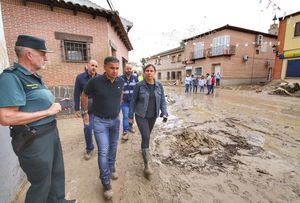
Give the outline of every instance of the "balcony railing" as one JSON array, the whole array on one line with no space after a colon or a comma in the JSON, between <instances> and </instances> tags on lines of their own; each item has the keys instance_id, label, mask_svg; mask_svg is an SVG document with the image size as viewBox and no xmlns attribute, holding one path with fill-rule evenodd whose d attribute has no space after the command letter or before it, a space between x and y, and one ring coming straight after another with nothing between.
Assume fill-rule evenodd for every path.
<instances>
[{"instance_id":1,"label":"balcony railing","mask_svg":"<svg viewBox=\"0 0 300 203\"><path fill-rule=\"evenodd\" d=\"M195 51L191 52L190 52L189 56L189 60L193 60L206 58L205 57L205 50L200 51L194 52Z\"/></svg>"},{"instance_id":2,"label":"balcony railing","mask_svg":"<svg viewBox=\"0 0 300 203\"><path fill-rule=\"evenodd\" d=\"M208 57L222 56L226 56L235 55L236 51L236 46L232 45L228 46L219 46L213 47L208 49Z\"/></svg>"}]
</instances>

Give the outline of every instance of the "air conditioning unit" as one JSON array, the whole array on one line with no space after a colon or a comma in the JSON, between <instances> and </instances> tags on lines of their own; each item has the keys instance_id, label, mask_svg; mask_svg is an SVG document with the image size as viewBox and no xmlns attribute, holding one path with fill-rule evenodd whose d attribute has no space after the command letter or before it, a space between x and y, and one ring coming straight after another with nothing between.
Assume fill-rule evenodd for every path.
<instances>
[{"instance_id":1,"label":"air conditioning unit","mask_svg":"<svg viewBox=\"0 0 300 203\"><path fill-rule=\"evenodd\" d=\"M263 35L259 34L260 35L256 35L255 41L255 45L257 46L261 46L263 41Z\"/></svg>"},{"instance_id":2,"label":"air conditioning unit","mask_svg":"<svg viewBox=\"0 0 300 203\"><path fill-rule=\"evenodd\" d=\"M248 55L244 55L243 57L243 61L248 61L249 57Z\"/></svg>"}]
</instances>

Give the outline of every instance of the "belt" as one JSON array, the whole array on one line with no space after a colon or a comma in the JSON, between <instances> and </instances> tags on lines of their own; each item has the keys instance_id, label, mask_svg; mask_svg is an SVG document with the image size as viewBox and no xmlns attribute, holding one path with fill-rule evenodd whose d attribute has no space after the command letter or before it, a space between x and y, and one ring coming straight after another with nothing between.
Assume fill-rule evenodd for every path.
<instances>
[{"instance_id":1,"label":"belt","mask_svg":"<svg viewBox=\"0 0 300 203\"><path fill-rule=\"evenodd\" d=\"M104 116L94 115L101 119L112 120L116 119L118 116L114 117L108 116Z\"/></svg>"},{"instance_id":2,"label":"belt","mask_svg":"<svg viewBox=\"0 0 300 203\"><path fill-rule=\"evenodd\" d=\"M30 127L31 130L35 130L38 135L42 135L55 128L56 126L57 121L55 120L54 120L49 123L44 124L36 126Z\"/></svg>"},{"instance_id":3,"label":"belt","mask_svg":"<svg viewBox=\"0 0 300 203\"><path fill-rule=\"evenodd\" d=\"M35 139L47 134L56 128L56 120L53 121L49 123L37 126L30 127L26 125L12 126L10 126L10 134L12 138L12 142L13 148L16 154L19 155L26 148L30 145L32 144L32 143Z\"/></svg>"}]
</instances>

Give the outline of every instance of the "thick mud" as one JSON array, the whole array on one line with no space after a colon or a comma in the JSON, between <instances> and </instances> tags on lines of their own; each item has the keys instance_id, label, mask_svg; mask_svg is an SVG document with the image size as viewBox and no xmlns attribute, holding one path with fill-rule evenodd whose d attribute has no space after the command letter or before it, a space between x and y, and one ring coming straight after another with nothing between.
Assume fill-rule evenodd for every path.
<instances>
[{"instance_id":1,"label":"thick mud","mask_svg":"<svg viewBox=\"0 0 300 203\"><path fill-rule=\"evenodd\" d=\"M169 105L170 116L167 123L162 123L159 117L151 136L151 144L152 164L155 174L149 178L143 176L143 163L140 148L140 136L138 131L125 143L120 142L118 150L117 167L119 179L111 182L114 193L113 202L212 202L216 203L223 202L300 202L300 107L299 98L270 95L263 91L257 94L255 90L238 90L216 89L215 94L211 96L200 94L185 94L182 87L166 87L165 91L171 99ZM98 176L97 155L88 161L83 160L84 143L81 119L59 119L59 127L64 154L66 169L66 193L69 198L78 198L80 202L95 203L105 201L102 195L103 190ZM15 202L23 202L25 189L29 186L27 184Z\"/></svg>"}]
</instances>

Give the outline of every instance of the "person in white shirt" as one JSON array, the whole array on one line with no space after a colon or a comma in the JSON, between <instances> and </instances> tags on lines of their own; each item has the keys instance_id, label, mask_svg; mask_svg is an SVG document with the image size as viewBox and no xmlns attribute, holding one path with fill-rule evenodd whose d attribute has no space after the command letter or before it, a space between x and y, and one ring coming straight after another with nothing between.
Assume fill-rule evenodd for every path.
<instances>
[{"instance_id":1,"label":"person in white shirt","mask_svg":"<svg viewBox=\"0 0 300 203\"><path fill-rule=\"evenodd\" d=\"M209 73L207 73L206 76L207 76L206 79L207 90L208 90L207 94L208 96L211 92L211 88L212 84L211 77Z\"/></svg>"},{"instance_id":2,"label":"person in white shirt","mask_svg":"<svg viewBox=\"0 0 300 203\"><path fill-rule=\"evenodd\" d=\"M202 75L200 79L199 80L200 93L203 92L204 92L204 87L206 83L206 80L203 75Z\"/></svg>"},{"instance_id":3,"label":"person in white shirt","mask_svg":"<svg viewBox=\"0 0 300 203\"><path fill-rule=\"evenodd\" d=\"M185 93L188 93L190 88L191 82L191 78L188 74L185 79Z\"/></svg>"}]
</instances>

